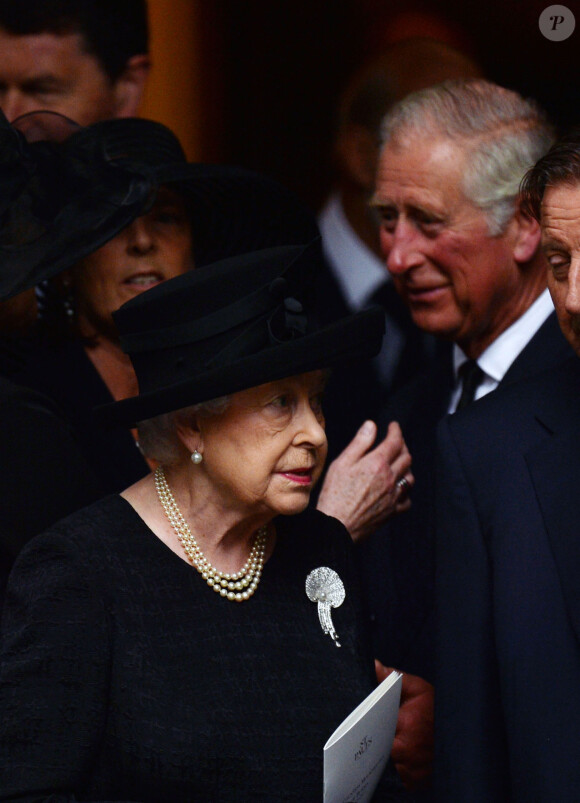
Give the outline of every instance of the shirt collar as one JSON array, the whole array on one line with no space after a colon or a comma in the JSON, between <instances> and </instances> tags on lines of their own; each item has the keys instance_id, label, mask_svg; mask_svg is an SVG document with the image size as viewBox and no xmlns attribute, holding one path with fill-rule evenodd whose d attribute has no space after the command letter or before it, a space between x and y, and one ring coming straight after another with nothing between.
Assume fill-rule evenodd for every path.
<instances>
[{"instance_id":1,"label":"shirt collar","mask_svg":"<svg viewBox=\"0 0 580 803\"><path fill-rule=\"evenodd\" d=\"M491 377L497 383L501 382L511 365L534 335L553 311L554 307L548 290L546 288L527 310L510 327L500 334L480 356L476 361L487 376ZM453 350L454 373L457 380L459 367L468 359L462 350L455 344Z\"/></svg>"},{"instance_id":2,"label":"shirt collar","mask_svg":"<svg viewBox=\"0 0 580 803\"><path fill-rule=\"evenodd\" d=\"M318 222L322 237L324 251L342 291L351 309L357 310L363 308L377 289L391 278L385 265L354 231L346 217L338 193L331 195L320 214Z\"/></svg>"}]
</instances>

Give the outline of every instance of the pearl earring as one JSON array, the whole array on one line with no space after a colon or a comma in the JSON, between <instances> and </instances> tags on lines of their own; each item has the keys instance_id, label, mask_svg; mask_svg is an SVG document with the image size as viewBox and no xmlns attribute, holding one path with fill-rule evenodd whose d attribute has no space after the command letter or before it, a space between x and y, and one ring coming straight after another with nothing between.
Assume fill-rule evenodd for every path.
<instances>
[{"instance_id":1,"label":"pearl earring","mask_svg":"<svg viewBox=\"0 0 580 803\"><path fill-rule=\"evenodd\" d=\"M203 456L196 448L191 455L191 460L195 465L199 465L202 461L203 460Z\"/></svg>"}]
</instances>

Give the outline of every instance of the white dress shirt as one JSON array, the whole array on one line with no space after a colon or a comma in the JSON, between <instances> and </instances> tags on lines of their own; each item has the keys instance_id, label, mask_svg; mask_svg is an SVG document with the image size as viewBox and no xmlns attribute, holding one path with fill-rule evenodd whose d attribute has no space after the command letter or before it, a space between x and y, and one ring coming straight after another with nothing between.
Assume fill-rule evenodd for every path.
<instances>
[{"instance_id":1,"label":"white dress shirt","mask_svg":"<svg viewBox=\"0 0 580 803\"><path fill-rule=\"evenodd\" d=\"M373 294L383 285L392 280L384 262L364 243L351 226L344 212L339 195L335 193L329 197L318 218L318 222L322 238L323 250L332 272L351 311L356 312L370 305ZM388 386L394 374L404 348L405 338L400 328L387 314L385 320L385 334L381 351L374 360L376 370L382 382Z\"/></svg>"},{"instance_id":2,"label":"white dress shirt","mask_svg":"<svg viewBox=\"0 0 580 803\"><path fill-rule=\"evenodd\" d=\"M364 242L352 228L346 217L338 194L332 194L319 215L318 222L322 238L323 250L344 297L352 311L358 311L367 306L374 292L383 284L391 279L385 264Z\"/></svg>"},{"instance_id":3,"label":"white dress shirt","mask_svg":"<svg viewBox=\"0 0 580 803\"><path fill-rule=\"evenodd\" d=\"M475 393L475 400L480 398L495 390L514 361L554 310L553 304L547 288L523 314L510 327L500 334L478 358L477 363L484 372L484 376ZM453 362L456 385L449 404L448 413L454 412L461 394L461 384L458 380L458 372L460 367L468 358L458 346L454 344L453 353Z\"/></svg>"}]
</instances>

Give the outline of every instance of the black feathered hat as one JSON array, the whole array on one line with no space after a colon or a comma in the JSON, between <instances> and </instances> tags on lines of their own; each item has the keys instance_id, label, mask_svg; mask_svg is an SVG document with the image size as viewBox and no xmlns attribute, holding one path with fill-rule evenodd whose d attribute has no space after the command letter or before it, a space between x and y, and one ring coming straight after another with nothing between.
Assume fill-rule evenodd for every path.
<instances>
[{"instance_id":1,"label":"black feathered hat","mask_svg":"<svg viewBox=\"0 0 580 803\"><path fill-rule=\"evenodd\" d=\"M319 241L306 246L287 246L262 250L229 258L198 271L192 271L167 281L126 303L113 316L119 332L122 348L129 354L139 382L139 395L96 409L102 420L132 425L141 420L278 379L376 354L379 350L384 328L384 314L378 307L321 326L307 301L308 276L320 269L321 251Z\"/></svg>"},{"instance_id":2,"label":"black feathered hat","mask_svg":"<svg viewBox=\"0 0 580 803\"><path fill-rule=\"evenodd\" d=\"M307 242L318 234L314 217L292 193L278 183L251 171L235 167L189 163L177 138L168 128L154 121L132 118L103 121L82 129L64 116L49 112L35 112L25 115L10 125L0 113L0 298L6 299L66 269L107 242L149 208L160 185L171 186L187 197L192 215L195 265L199 266L240 253L276 245Z\"/></svg>"},{"instance_id":3,"label":"black feathered hat","mask_svg":"<svg viewBox=\"0 0 580 803\"><path fill-rule=\"evenodd\" d=\"M19 122L10 125L0 111L0 298L7 299L56 274L104 244L142 213L150 201L153 190L152 180L146 171L128 170L103 158L96 147L92 153L73 144L86 132L64 116L49 112L32 113L19 119L31 142L19 129Z\"/></svg>"},{"instance_id":4,"label":"black feathered hat","mask_svg":"<svg viewBox=\"0 0 580 803\"><path fill-rule=\"evenodd\" d=\"M76 150L86 145L93 150L96 145L104 160L141 175L146 172L155 187L169 186L187 198L192 217L195 265L199 267L239 254L270 247L309 242L319 235L315 215L291 191L272 179L247 169L223 165L212 165L188 162L177 137L162 124L139 118L126 118L99 122L79 132L69 144Z\"/></svg>"}]
</instances>

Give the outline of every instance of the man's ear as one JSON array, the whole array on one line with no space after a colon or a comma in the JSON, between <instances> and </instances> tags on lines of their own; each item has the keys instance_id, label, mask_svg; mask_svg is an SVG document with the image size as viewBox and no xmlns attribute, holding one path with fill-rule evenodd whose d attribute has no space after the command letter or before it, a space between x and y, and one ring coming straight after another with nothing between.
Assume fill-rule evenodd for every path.
<instances>
[{"instance_id":1,"label":"man's ear","mask_svg":"<svg viewBox=\"0 0 580 803\"><path fill-rule=\"evenodd\" d=\"M349 124L339 133L335 147L335 151L340 167L352 181L369 192L373 192L377 164L379 153L379 145L377 137L370 131L361 125Z\"/></svg>"},{"instance_id":2,"label":"man's ear","mask_svg":"<svg viewBox=\"0 0 580 803\"><path fill-rule=\"evenodd\" d=\"M516 226L515 240L513 248L513 252L515 261L521 264L531 261L540 247L541 233L539 222L528 215L518 208L514 216L513 220Z\"/></svg>"},{"instance_id":3,"label":"man's ear","mask_svg":"<svg viewBox=\"0 0 580 803\"><path fill-rule=\"evenodd\" d=\"M150 69L150 60L148 54L139 54L131 57L128 61L124 70L115 83L115 116L120 118L137 116L142 100L147 79Z\"/></svg>"}]
</instances>

